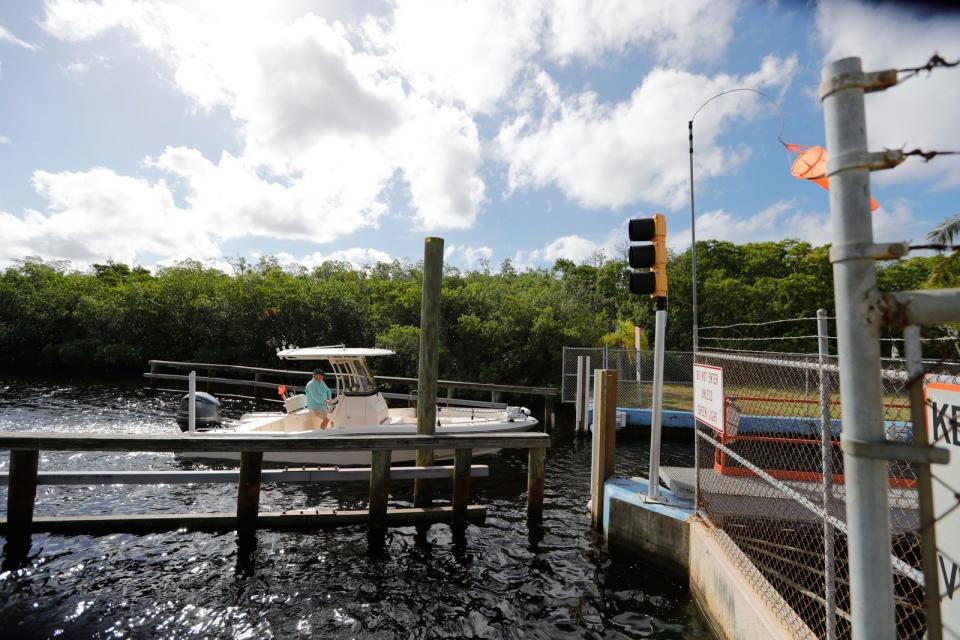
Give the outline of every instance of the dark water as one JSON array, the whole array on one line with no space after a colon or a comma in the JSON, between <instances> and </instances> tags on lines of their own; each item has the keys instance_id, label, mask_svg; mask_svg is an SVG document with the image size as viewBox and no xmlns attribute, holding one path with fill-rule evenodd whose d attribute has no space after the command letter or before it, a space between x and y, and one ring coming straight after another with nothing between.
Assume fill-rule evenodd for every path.
<instances>
[{"instance_id":1,"label":"dark water","mask_svg":"<svg viewBox=\"0 0 960 640\"><path fill-rule=\"evenodd\" d=\"M372 552L363 526L300 532L259 531L255 551L239 554L235 534L171 532L152 535L67 536L35 534L27 566L0 572L0 636L7 638L178 638L185 637L288 638L292 637L373 638L670 638L707 637L682 576L673 576L641 560L609 556L593 537L585 510L590 469L589 448L568 435L555 435L548 456L543 537L530 537L525 521L526 453L507 451L481 460L491 468L491 478L472 481L472 501L489 505L487 521L457 537L447 525L390 529L383 550ZM176 397L110 384L53 383L0 377L0 430L167 432L172 429ZM38 487L37 515L231 510L236 506L234 485L130 486ZM363 507L366 486L263 485L261 509ZM41 470L205 468L200 464L181 462L169 454L67 453L41 452ZM617 475L636 475L646 466L646 445L638 440L617 443ZM690 444L665 444L662 464L688 464L693 456ZM412 498L412 483L395 483L391 505L406 506ZM225 414L235 416L252 405L226 401ZM450 485L438 482L436 493L444 499ZM0 453L0 470L8 470L8 454ZM6 506L6 486L0 489L0 505Z\"/></svg>"}]
</instances>

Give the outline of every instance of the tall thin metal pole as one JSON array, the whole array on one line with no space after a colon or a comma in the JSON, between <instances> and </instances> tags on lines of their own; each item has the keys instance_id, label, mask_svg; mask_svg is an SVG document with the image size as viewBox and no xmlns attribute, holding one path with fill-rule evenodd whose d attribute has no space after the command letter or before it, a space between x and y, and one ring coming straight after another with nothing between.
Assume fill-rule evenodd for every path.
<instances>
[{"instance_id":1,"label":"tall thin metal pole","mask_svg":"<svg viewBox=\"0 0 960 640\"><path fill-rule=\"evenodd\" d=\"M936 519L933 502L933 490L930 465L913 463L913 468L917 483L922 566L924 577L924 607L928 640L940 640L942 636L942 623L940 611L938 557L935 524ZM926 410L923 391L924 373L920 327L912 324L904 329L905 355L907 367L912 428L912 444L918 447L926 447L928 443L926 424Z\"/></svg>"},{"instance_id":2,"label":"tall thin metal pole","mask_svg":"<svg viewBox=\"0 0 960 640\"><path fill-rule=\"evenodd\" d=\"M688 121L689 139L689 168L690 190L691 232L691 266L692 288L692 343L694 355L698 350L698 314L697 291L696 259L695 208L694 182L693 163L694 154L693 143L693 119Z\"/></svg>"},{"instance_id":3,"label":"tall thin metal pole","mask_svg":"<svg viewBox=\"0 0 960 640\"><path fill-rule=\"evenodd\" d=\"M651 435L649 455L648 497L656 501L659 497L659 475L661 440L664 350L667 298L663 297L656 297L654 368L652 416L651 423Z\"/></svg>"},{"instance_id":4,"label":"tall thin metal pole","mask_svg":"<svg viewBox=\"0 0 960 640\"><path fill-rule=\"evenodd\" d=\"M851 601L853 640L895 637L895 619L887 474L888 461L845 453L845 464ZM871 303L877 297L876 268L872 257L856 257L833 263L841 399L842 439L881 446L886 440L881 379L879 323L871 322ZM833 247L835 251L851 250L874 242L870 209L869 169L856 167L837 171L828 169ZM864 90L853 81L824 94L823 101L827 150L831 158L860 157L867 153ZM825 84L862 75L861 59L846 58L825 66L822 75Z\"/></svg>"},{"instance_id":5,"label":"tall thin metal pole","mask_svg":"<svg viewBox=\"0 0 960 640\"><path fill-rule=\"evenodd\" d=\"M820 394L823 491L822 495L824 512L833 515L833 455L831 402L829 373L827 369L829 351L827 313L826 309L817 309L818 350L819 358L819 388ZM828 519L823 520L825 588L825 616L826 640L836 640L836 601L835 548L834 527Z\"/></svg>"},{"instance_id":6,"label":"tall thin metal pole","mask_svg":"<svg viewBox=\"0 0 960 640\"><path fill-rule=\"evenodd\" d=\"M188 379L188 391L189 397L188 401L189 407L188 412L188 424L189 432L194 433L196 430L196 372L192 370L189 374Z\"/></svg>"}]
</instances>

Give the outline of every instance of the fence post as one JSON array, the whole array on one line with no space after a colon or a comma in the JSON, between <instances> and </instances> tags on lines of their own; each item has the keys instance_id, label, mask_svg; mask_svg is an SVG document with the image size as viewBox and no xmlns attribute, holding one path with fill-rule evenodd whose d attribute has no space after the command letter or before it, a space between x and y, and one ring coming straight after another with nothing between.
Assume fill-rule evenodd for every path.
<instances>
[{"instance_id":1,"label":"fence post","mask_svg":"<svg viewBox=\"0 0 960 640\"><path fill-rule=\"evenodd\" d=\"M255 532L257 524L263 455L263 451L241 451L237 501L237 519L238 533L241 538L252 536Z\"/></svg>"},{"instance_id":2,"label":"fence post","mask_svg":"<svg viewBox=\"0 0 960 640\"><path fill-rule=\"evenodd\" d=\"M932 479L929 465L915 462L912 466L917 480L922 569L924 576L924 608L927 625L927 640L939 640L942 636L942 625L939 592L938 553L937 549ZM917 447L927 447L926 412L923 389L924 373L920 327L911 324L903 330L908 379L908 392L910 401L912 430L912 444Z\"/></svg>"},{"instance_id":3,"label":"fence post","mask_svg":"<svg viewBox=\"0 0 960 640\"><path fill-rule=\"evenodd\" d=\"M370 477L368 506L370 530L380 531L386 528L386 518L390 481L390 473L392 453L389 449L385 451L373 451Z\"/></svg>"},{"instance_id":4,"label":"fence post","mask_svg":"<svg viewBox=\"0 0 960 640\"><path fill-rule=\"evenodd\" d=\"M585 427L587 412L587 406L585 389L588 387L587 376L587 372L589 365L589 356L577 356L577 371L575 401L575 434L579 435L585 431Z\"/></svg>"},{"instance_id":5,"label":"fence post","mask_svg":"<svg viewBox=\"0 0 960 640\"><path fill-rule=\"evenodd\" d=\"M617 372L608 370L595 370L595 385L594 418L593 422L591 484L591 514L594 527L597 532L603 531L604 483L613 475L615 458L615 445Z\"/></svg>"},{"instance_id":6,"label":"fence post","mask_svg":"<svg viewBox=\"0 0 960 640\"><path fill-rule=\"evenodd\" d=\"M833 457L831 400L829 378L826 368L829 351L827 313L826 309L818 309L817 316L818 349L819 359L819 381L821 421L822 477L823 481L822 496L824 512L833 514ZM836 640L836 602L835 579L834 526L825 518L823 524L825 584L825 616L826 640Z\"/></svg>"},{"instance_id":7,"label":"fence post","mask_svg":"<svg viewBox=\"0 0 960 640\"><path fill-rule=\"evenodd\" d=\"M464 521L466 517L470 486L470 471L472 456L472 450L468 448L464 449L457 448L454 452L453 491L452 503L453 521L459 523Z\"/></svg>"},{"instance_id":8,"label":"fence post","mask_svg":"<svg viewBox=\"0 0 960 640\"><path fill-rule=\"evenodd\" d=\"M442 238L426 237L424 247L421 319L421 333L418 375L417 422L417 433L431 436L435 434L437 403L438 356L438 343L444 243ZM432 481L428 479L416 479L414 483L414 504L417 508L431 506ZM434 450L429 448L417 449L416 466L432 466L434 459Z\"/></svg>"},{"instance_id":9,"label":"fence post","mask_svg":"<svg viewBox=\"0 0 960 640\"><path fill-rule=\"evenodd\" d=\"M12 547L21 547L19 555L26 556L29 547L36 494L39 450L11 450L10 455L10 468L8 482L7 511L7 539Z\"/></svg>"},{"instance_id":10,"label":"fence post","mask_svg":"<svg viewBox=\"0 0 960 640\"><path fill-rule=\"evenodd\" d=\"M853 638L893 638L896 633L892 567L890 560L890 518L888 502L888 461L845 453L845 465L849 555L852 626ZM843 440L882 445L886 439L880 369L879 323L870 320L871 306L877 297L876 268L873 258L864 256L833 262ZM837 169L833 163L838 159L864 156L867 152L864 95L861 60L857 58L846 58L824 66L822 77L825 91L822 96L827 150L832 160L828 167L833 253L856 249L874 242L870 210L869 171L865 166Z\"/></svg>"},{"instance_id":11,"label":"fence post","mask_svg":"<svg viewBox=\"0 0 960 640\"><path fill-rule=\"evenodd\" d=\"M667 297L656 297L655 326L654 376L653 385L653 398L649 458L648 489L648 497L653 500L659 499L659 478L662 414L664 351Z\"/></svg>"}]
</instances>

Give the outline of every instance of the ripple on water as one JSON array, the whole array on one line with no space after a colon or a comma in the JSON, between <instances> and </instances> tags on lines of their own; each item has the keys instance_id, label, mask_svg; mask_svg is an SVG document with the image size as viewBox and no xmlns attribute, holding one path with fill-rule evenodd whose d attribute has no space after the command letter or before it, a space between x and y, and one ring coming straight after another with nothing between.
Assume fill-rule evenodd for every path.
<instances>
[{"instance_id":1,"label":"ripple on water","mask_svg":"<svg viewBox=\"0 0 960 640\"><path fill-rule=\"evenodd\" d=\"M35 536L27 567L0 572L0 624L8 637L106 638L181 637L263 638L316 637L435 638L673 638L706 637L682 577L671 576L637 559L611 558L595 542L584 507L589 497L589 447L570 438L555 437L548 455L545 494L547 502L542 539L530 539L525 523L526 455L522 452L502 452L483 461L491 466L491 477L472 481L473 500L490 505L485 526L469 526L461 538L444 525L391 529L380 552L370 553L365 527L303 532L259 531L255 550L240 554L234 534L169 532L149 535ZM0 381L0 430L33 430L159 433L170 431L177 398L113 384L65 384L10 378ZM234 509L235 491L230 485L38 487L37 513L56 515L198 510L224 511ZM42 470L211 468L166 454L43 452ZM262 509L347 508L365 503L364 486L264 485ZM646 448L641 442L618 443L617 475L636 475L646 466ZM690 463L692 447L667 443L662 454L663 464ZM397 484L390 499L396 504L410 504L413 486ZM224 414L234 418L251 406L238 401L224 400ZM0 470L8 467L8 454L0 454ZM0 490L0 506L5 506L5 487Z\"/></svg>"}]
</instances>

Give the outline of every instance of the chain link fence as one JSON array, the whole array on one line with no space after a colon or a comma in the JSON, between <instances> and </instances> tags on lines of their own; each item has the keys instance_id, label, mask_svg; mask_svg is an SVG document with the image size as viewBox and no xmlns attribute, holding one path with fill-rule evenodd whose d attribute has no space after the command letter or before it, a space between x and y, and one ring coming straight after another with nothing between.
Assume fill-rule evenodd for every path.
<instances>
[{"instance_id":1,"label":"chain link fence","mask_svg":"<svg viewBox=\"0 0 960 640\"><path fill-rule=\"evenodd\" d=\"M595 369L612 369L618 371L618 407L650 408L652 404L652 389L654 354L653 350L640 350L597 348L580 348L564 347L561 396L563 402L575 402L578 355L590 358L588 369L590 378L590 389L593 389L593 374ZM692 411L692 374L693 352L667 351L664 355L664 409Z\"/></svg>"},{"instance_id":2,"label":"chain link fence","mask_svg":"<svg viewBox=\"0 0 960 640\"><path fill-rule=\"evenodd\" d=\"M840 440L841 424L838 369L835 356L737 351L699 352L696 363L722 368L724 417L721 430L697 422L698 510L725 543L733 545L742 553L730 554L752 564L743 573L755 576L756 586L784 621L796 629L799 637L850 638L850 576L847 562L846 487ZM899 638L922 638L925 632L917 483L913 468L907 461L892 461L887 469L891 530L890 560L894 573L897 625ZM905 363L901 360L884 360L882 377L886 433L889 441L911 442L912 430ZM960 362L929 362L926 367L940 379L954 381L960 373Z\"/></svg>"},{"instance_id":3,"label":"chain link fence","mask_svg":"<svg viewBox=\"0 0 960 640\"><path fill-rule=\"evenodd\" d=\"M797 632L797 637L850 638L850 575L847 561L846 482L840 441L841 411L837 357L832 355L722 349L698 352L665 352L664 366L664 410L693 411L693 363L722 368L724 416L720 430L696 421L698 509L732 557L744 563L743 569L774 611ZM909 461L891 461L887 470L891 531L890 561L893 568L898 637L922 639L925 632L924 597L917 478ZM618 406L648 408L652 405L653 352L602 348L564 348L562 401L575 402L577 356L590 357L589 376L599 367L618 371ZM909 377L904 359L883 359L882 374L885 427L888 441L910 443L913 430L907 386ZM960 384L960 361L926 361L926 380ZM934 471L934 483L946 484ZM948 570L940 580L952 580Z\"/></svg>"}]
</instances>

